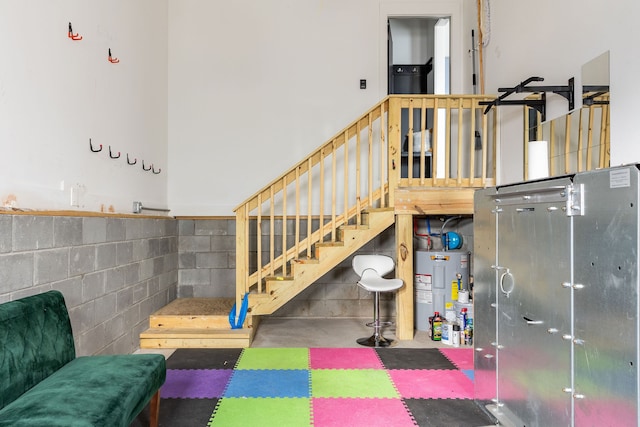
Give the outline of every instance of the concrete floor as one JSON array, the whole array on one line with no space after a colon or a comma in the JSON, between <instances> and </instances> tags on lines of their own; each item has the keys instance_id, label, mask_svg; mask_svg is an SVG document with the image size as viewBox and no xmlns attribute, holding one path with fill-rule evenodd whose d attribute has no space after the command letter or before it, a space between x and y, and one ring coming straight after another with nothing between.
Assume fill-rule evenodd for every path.
<instances>
[{"instance_id":1,"label":"concrete floor","mask_svg":"<svg viewBox=\"0 0 640 427\"><path fill-rule=\"evenodd\" d=\"M328 319L322 318L311 319L305 318L283 318L265 317L261 320L251 347L361 347L356 342L357 338L367 337L373 335L373 328L366 326L368 319L354 318L332 318ZM444 344L430 340L427 331L415 331L414 340L407 340L397 341L394 332L394 326L382 328L382 334L385 338L396 340L394 347L401 348L417 348L448 347Z\"/></svg>"},{"instance_id":2,"label":"concrete floor","mask_svg":"<svg viewBox=\"0 0 640 427\"><path fill-rule=\"evenodd\" d=\"M369 319L355 318L282 318L265 316L261 320L253 341L251 347L293 348L327 347L340 348L354 348L361 347L355 340L373 335L373 328L365 326ZM396 340L394 326L382 327L382 335L389 340L394 340L393 348L445 348L449 346L440 342L432 341L428 335L427 331L415 331L414 340ZM138 349L135 354L148 353L163 354L167 359L176 349Z\"/></svg>"},{"instance_id":3,"label":"concrete floor","mask_svg":"<svg viewBox=\"0 0 640 427\"><path fill-rule=\"evenodd\" d=\"M359 338L368 337L373 334L373 329L366 326L368 319L355 318L281 318L264 316L261 320L253 341L251 347L300 347L304 348L313 347L330 347L337 348L362 347L355 341ZM393 348L445 348L449 345L431 340L426 331L415 331L414 340L397 340L394 334L395 330L393 326L382 328L382 334L387 340L394 340ZM164 354L167 359L175 350L171 349L139 349L134 353L155 353Z\"/></svg>"}]
</instances>

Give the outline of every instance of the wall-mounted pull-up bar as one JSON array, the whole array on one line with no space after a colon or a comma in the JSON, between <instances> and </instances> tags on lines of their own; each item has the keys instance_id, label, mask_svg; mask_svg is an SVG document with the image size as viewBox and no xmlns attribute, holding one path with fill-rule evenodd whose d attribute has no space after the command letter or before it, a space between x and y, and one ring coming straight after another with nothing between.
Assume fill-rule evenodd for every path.
<instances>
[{"instance_id":1,"label":"wall-mounted pull-up bar","mask_svg":"<svg viewBox=\"0 0 640 427\"><path fill-rule=\"evenodd\" d=\"M499 88L498 91L503 92L499 97L492 101L481 101L479 105L488 105L484 112L486 115L493 106L512 105L521 105L530 107L536 109L541 115L541 120L546 121L546 92L551 92L562 96L567 99L569 110L573 110L575 106L575 89L574 78L569 78L567 86L529 86L530 83L543 81L543 77L531 77L515 86L510 88ZM541 99L504 100L505 98L514 93L541 93Z\"/></svg>"}]
</instances>

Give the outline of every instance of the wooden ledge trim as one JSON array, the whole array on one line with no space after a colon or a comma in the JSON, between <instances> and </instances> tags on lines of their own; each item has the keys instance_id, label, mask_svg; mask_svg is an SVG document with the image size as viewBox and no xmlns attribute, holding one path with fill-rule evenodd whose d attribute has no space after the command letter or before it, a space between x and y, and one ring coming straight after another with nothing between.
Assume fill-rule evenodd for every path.
<instances>
[{"instance_id":1,"label":"wooden ledge trim","mask_svg":"<svg viewBox=\"0 0 640 427\"><path fill-rule=\"evenodd\" d=\"M176 220L171 216L146 215L138 214L114 213L83 211L61 210L28 210L6 209L0 209L0 215L51 216L87 217L97 217L120 218L152 219Z\"/></svg>"},{"instance_id":2,"label":"wooden ledge trim","mask_svg":"<svg viewBox=\"0 0 640 427\"><path fill-rule=\"evenodd\" d=\"M400 189L396 190L394 204L396 214L428 215L447 214L473 214L474 207L473 203L474 193L476 189L471 188L443 189L430 188L428 189Z\"/></svg>"}]
</instances>

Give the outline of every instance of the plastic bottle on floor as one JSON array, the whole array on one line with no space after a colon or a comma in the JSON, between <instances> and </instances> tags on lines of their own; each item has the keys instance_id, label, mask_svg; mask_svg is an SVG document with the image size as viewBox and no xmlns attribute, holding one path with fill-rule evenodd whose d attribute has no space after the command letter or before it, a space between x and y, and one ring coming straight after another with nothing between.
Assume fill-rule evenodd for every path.
<instances>
[{"instance_id":1,"label":"plastic bottle on floor","mask_svg":"<svg viewBox=\"0 0 640 427\"><path fill-rule=\"evenodd\" d=\"M440 312L435 311L432 323L432 334L431 336L433 341L441 341L442 337L442 319L439 313Z\"/></svg>"}]
</instances>

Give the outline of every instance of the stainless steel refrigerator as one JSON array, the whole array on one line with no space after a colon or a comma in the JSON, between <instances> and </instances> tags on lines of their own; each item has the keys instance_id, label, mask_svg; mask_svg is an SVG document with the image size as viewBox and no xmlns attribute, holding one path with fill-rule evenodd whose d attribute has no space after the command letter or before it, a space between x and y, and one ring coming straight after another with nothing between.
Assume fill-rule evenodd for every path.
<instances>
[{"instance_id":1,"label":"stainless steel refrigerator","mask_svg":"<svg viewBox=\"0 0 640 427\"><path fill-rule=\"evenodd\" d=\"M639 179L640 173L637 164L550 179L491 188L476 191L474 225L475 399L489 409L504 425L531 426L638 426L638 391L640 387L638 372L638 329Z\"/></svg>"}]
</instances>

